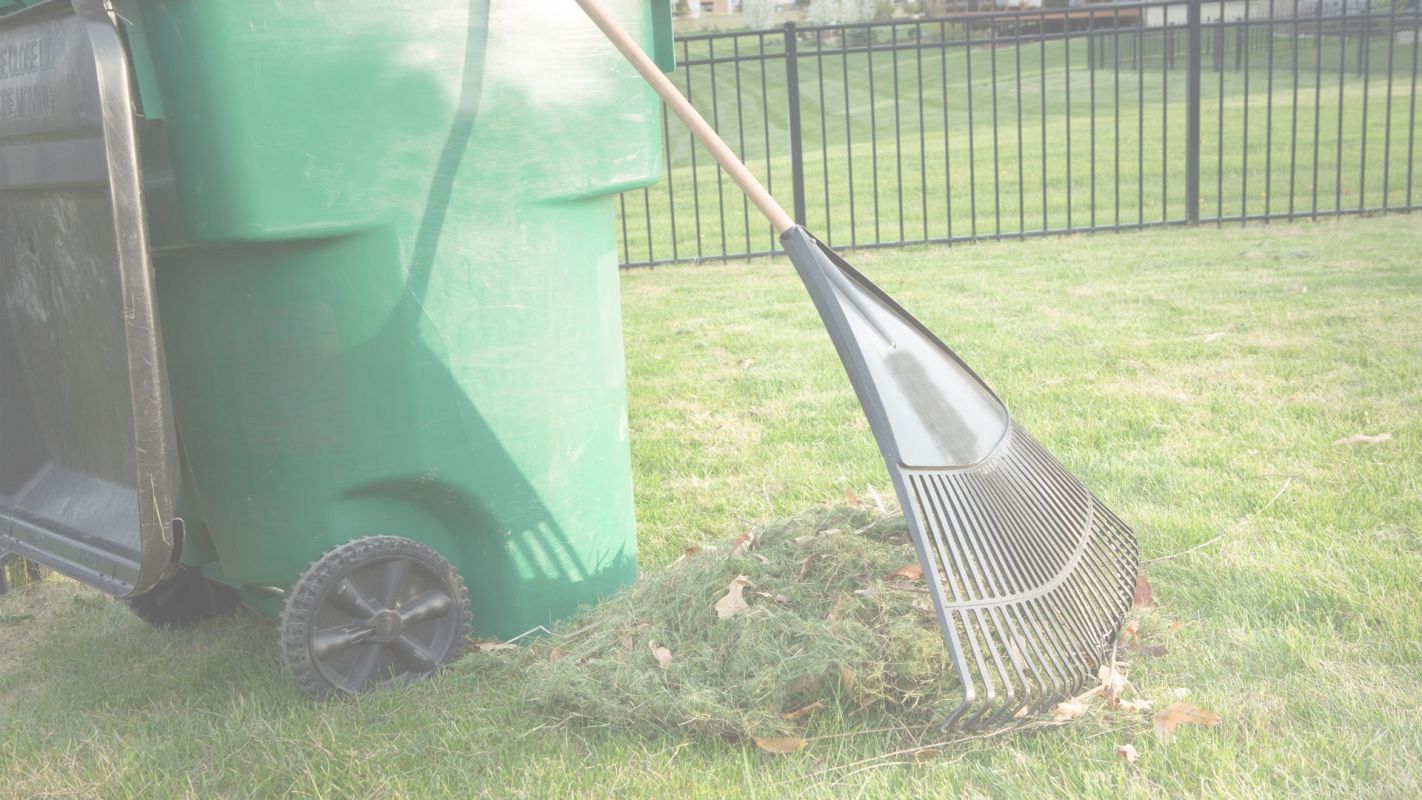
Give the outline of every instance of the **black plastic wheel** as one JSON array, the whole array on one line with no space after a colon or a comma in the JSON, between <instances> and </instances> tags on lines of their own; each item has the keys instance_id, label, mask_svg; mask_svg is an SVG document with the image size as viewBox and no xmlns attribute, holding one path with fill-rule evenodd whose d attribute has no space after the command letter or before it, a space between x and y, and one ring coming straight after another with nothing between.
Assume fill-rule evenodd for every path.
<instances>
[{"instance_id":1,"label":"black plastic wheel","mask_svg":"<svg viewBox=\"0 0 1422 800\"><path fill-rule=\"evenodd\" d=\"M315 697L358 693L378 686L407 684L425 678L462 654L470 617L470 602L465 584L453 566L430 547L401 537L379 536L353 540L331 550L311 565L289 593L279 626L281 658L304 692Z\"/></svg>"},{"instance_id":2,"label":"black plastic wheel","mask_svg":"<svg viewBox=\"0 0 1422 800\"><path fill-rule=\"evenodd\" d=\"M237 589L208 579L196 568L182 566L174 575L161 581L147 592L124 600L130 610L142 620L157 627L178 628L190 626L205 620L227 615L235 611L241 602Z\"/></svg>"}]
</instances>

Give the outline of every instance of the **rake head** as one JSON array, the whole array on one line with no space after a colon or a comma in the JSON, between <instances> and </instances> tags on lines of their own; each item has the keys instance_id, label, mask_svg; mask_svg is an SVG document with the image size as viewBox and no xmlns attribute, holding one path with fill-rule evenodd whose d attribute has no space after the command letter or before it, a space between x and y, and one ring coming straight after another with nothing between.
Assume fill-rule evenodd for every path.
<instances>
[{"instance_id":1,"label":"rake head","mask_svg":"<svg viewBox=\"0 0 1422 800\"><path fill-rule=\"evenodd\" d=\"M1007 414L1005 406L977 375L917 320L805 230L795 226L781 237L833 340L867 416L892 477L962 690L962 700L943 727L980 728L1025 720L1080 692L1096 676L1131 602L1137 566L1135 539L1127 527Z\"/></svg>"}]
</instances>

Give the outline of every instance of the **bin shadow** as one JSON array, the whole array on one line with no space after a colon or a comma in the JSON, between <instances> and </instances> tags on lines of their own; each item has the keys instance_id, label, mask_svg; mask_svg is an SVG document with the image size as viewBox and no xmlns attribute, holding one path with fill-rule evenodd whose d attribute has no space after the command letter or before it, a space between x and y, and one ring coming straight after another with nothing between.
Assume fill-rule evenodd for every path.
<instances>
[{"instance_id":1,"label":"bin shadow","mask_svg":"<svg viewBox=\"0 0 1422 800\"><path fill-rule=\"evenodd\" d=\"M424 203L399 299L383 331L359 349L372 348L371 358L380 359L398 353L407 374L383 387L383 401L392 415L418 430L439 463L422 464L418 473L378 479L347 490L345 498L354 501L389 499L419 509L438 524L448 552L459 552L475 613L475 631L505 637L566 617L580 606L625 585L635 577L636 555L625 547L587 559L568 535L449 368L449 352L437 352L428 343L439 331L424 309L457 181L478 124L488 39L488 1L471 2L458 101ZM479 497L480 487L489 487L488 497Z\"/></svg>"}]
</instances>

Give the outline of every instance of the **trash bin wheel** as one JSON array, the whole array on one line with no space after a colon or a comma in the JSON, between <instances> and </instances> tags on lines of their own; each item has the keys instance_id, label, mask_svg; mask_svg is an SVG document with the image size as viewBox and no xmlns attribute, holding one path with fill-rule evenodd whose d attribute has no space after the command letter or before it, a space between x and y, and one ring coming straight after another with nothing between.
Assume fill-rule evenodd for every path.
<instances>
[{"instance_id":1,"label":"trash bin wheel","mask_svg":"<svg viewBox=\"0 0 1422 800\"><path fill-rule=\"evenodd\" d=\"M227 615L235 611L242 601L236 589L206 578L199 569L184 565L174 575L162 580L147 592L124 600L131 611L142 620L157 627L177 629L190 626L205 620Z\"/></svg>"},{"instance_id":2,"label":"trash bin wheel","mask_svg":"<svg viewBox=\"0 0 1422 800\"><path fill-rule=\"evenodd\" d=\"M279 625L281 658L304 692L314 697L353 694L386 684L402 685L423 679L462 654L470 619L470 601L465 584L453 566L433 549L411 540L392 536L376 536L350 541L327 552L306 570L289 594Z\"/></svg>"}]
</instances>

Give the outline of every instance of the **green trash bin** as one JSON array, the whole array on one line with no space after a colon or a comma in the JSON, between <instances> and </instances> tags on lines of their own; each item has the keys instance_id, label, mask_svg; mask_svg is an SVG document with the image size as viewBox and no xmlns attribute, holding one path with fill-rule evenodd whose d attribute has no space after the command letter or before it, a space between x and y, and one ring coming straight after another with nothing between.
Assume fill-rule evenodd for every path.
<instances>
[{"instance_id":1,"label":"green trash bin","mask_svg":"<svg viewBox=\"0 0 1422 800\"><path fill-rule=\"evenodd\" d=\"M306 689L318 695L422 676L461 651L464 634L503 639L550 623L634 580L636 559L613 208L615 193L654 182L660 169L660 109L654 96L570 1L559 0L284 3L117 0L112 14L97 0L0 1L0 294L0 437L0 545L127 599L145 620L178 626L246 604L281 618L282 654ZM621 0L618 15L671 67L669 0Z\"/></svg>"}]
</instances>

